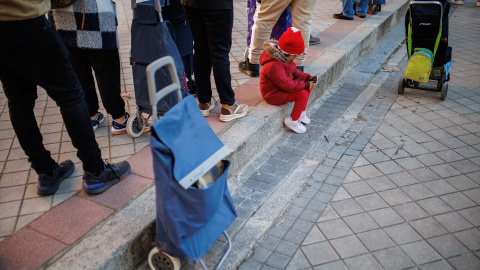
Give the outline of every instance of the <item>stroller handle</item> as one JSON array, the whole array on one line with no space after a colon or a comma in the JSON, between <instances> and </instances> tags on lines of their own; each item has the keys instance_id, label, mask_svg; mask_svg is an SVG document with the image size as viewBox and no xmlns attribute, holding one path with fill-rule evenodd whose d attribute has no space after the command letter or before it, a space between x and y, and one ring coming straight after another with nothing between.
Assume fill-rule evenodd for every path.
<instances>
[{"instance_id":1,"label":"stroller handle","mask_svg":"<svg viewBox=\"0 0 480 270\"><path fill-rule=\"evenodd\" d=\"M149 93L150 104L152 109L153 121L154 123L157 119L157 103L163 98L167 95L177 90L178 101L181 102L182 98L181 88L173 58L170 56L165 56L156 60L147 66L146 71L147 81ZM155 74L157 70L167 65L172 80L172 84L166 86L158 91L156 87Z\"/></svg>"}]
</instances>

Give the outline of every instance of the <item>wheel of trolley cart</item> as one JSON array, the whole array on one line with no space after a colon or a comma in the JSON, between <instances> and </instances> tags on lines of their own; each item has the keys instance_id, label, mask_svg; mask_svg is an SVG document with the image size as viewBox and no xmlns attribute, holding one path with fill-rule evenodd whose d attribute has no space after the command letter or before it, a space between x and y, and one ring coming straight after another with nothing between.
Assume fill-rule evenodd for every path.
<instances>
[{"instance_id":1,"label":"wheel of trolley cart","mask_svg":"<svg viewBox=\"0 0 480 270\"><path fill-rule=\"evenodd\" d=\"M441 91L441 100L445 100L447 95L448 89L448 84L446 83L444 84L443 85Z\"/></svg>"},{"instance_id":2,"label":"wheel of trolley cart","mask_svg":"<svg viewBox=\"0 0 480 270\"><path fill-rule=\"evenodd\" d=\"M130 136L134 138L137 138L143 134L145 130L145 120L141 114L142 113L135 113L130 116L127 122L127 131Z\"/></svg>"},{"instance_id":3,"label":"wheel of trolley cart","mask_svg":"<svg viewBox=\"0 0 480 270\"><path fill-rule=\"evenodd\" d=\"M158 248L154 247L150 252L148 258L148 262L152 270L180 270L181 264L179 259L162 252L159 252Z\"/></svg>"},{"instance_id":4,"label":"wheel of trolley cart","mask_svg":"<svg viewBox=\"0 0 480 270\"><path fill-rule=\"evenodd\" d=\"M400 80L398 86L398 93L399 95L403 95L405 87L405 79L403 78L401 79Z\"/></svg>"},{"instance_id":5,"label":"wheel of trolley cart","mask_svg":"<svg viewBox=\"0 0 480 270\"><path fill-rule=\"evenodd\" d=\"M441 91L446 80L446 77L444 73L441 78L437 81L437 91Z\"/></svg>"}]
</instances>

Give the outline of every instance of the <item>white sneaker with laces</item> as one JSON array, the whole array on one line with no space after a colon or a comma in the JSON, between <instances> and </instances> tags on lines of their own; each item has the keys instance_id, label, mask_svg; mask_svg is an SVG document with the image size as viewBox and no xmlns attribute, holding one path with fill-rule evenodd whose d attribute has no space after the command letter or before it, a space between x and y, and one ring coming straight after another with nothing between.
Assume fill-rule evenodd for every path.
<instances>
[{"instance_id":1,"label":"white sneaker with laces","mask_svg":"<svg viewBox=\"0 0 480 270\"><path fill-rule=\"evenodd\" d=\"M294 122L290 116L289 116L285 118L284 122L286 126L292 130L297 133L302 133L306 132L307 129L306 128L299 120L295 121Z\"/></svg>"},{"instance_id":2,"label":"white sneaker with laces","mask_svg":"<svg viewBox=\"0 0 480 270\"><path fill-rule=\"evenodd\" d=\"M311 123L309 116L310 118L310 113L309 113L305 111L304 110L301 114L300 118L299 120L304 124L310 124L310 121Z\"/></svg>"}]
</instances>

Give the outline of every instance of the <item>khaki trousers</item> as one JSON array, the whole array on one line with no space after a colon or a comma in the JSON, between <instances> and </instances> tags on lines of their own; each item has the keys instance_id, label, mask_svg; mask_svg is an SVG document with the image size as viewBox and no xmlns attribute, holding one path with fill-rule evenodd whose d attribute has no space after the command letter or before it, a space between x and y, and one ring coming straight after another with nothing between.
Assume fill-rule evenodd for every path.
<instances>
[{"instance_id":1,"label":"khaki trousers","mask_svg":"<svg viewBox=\"0 0 480 270\"><path fill-rule=\"evenodd\" d=\"M288 5L292 18L292 26L300 30L301 31L305 46L305 52L295 60L297 66L303 66L305 59L306 59L310 36L312 16L315 8L316 0L262 0L260 10L258 14L258 19L252 32L251 57L250 62L253 64L259 64L259 59L261 54L264 50L263 45L264 41L269 39L273 28L280 16Z\"/></svg>"}]
</instances>

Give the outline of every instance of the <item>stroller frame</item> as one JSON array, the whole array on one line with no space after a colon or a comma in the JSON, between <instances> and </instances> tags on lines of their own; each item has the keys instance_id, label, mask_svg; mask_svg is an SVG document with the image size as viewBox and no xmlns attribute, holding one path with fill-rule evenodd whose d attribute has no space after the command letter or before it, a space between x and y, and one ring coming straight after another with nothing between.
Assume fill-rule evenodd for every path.
<instances>
[{"instance_id":1,"label":"stroller frame","mask_svg":"<svg viewBox=\"0 0 480 270\"><path fill-rule=\"evenodd\" d=\"M163 98L174 91L177 93L179 103L182 99L182 96L180 82L178 78L173 58L170 56L165 56L147 65L146 72L148 89L150 100L150 104L152 108L153 122L157 121L157 103ZM168 267L160 270L180 270L180 260L165 253L159 251L157 247L154 247L150 252L148 256L148 260L150 267L154 270L159 270L155 267L155 263ZM167 66L172 79L172 84L166 86L158 91L156 86L155 73L156 71L165 66ZM227 232L223 230L223 234L228 242L228 247L217 266L216 270L220 269L223 263L230 252L232 245L231 240ZM202 258L198 261L204 270L209 270Z\"/></svg>"},{"instance_id":2,"label":"stroller frame","mask_svg":"<svg viewBox=\"0 0 480 270\"><path fill-rule=\"evenodd\" d=\"M408 79L404 78L399 81L398 88L398 94L402 96L406 87L415 89L438 92L441 92L441 99L445 100L447 95L448 89L448 84L446 83L450 78L450 72L451 58L450 62L442 64L444 66L433 66L428 81L430 83L437 83L436 88L427 87L422 85L418 82ZM439 34L441 37L443 22L444 8L441 2L437 1L410 1L409 6L409 30L413 35L412 18L412 5L438 5L440 8L440 13ZM408 56L411 57L411 52L416 48L412 48L412 43L411 38L407 36L407 44ZM442 37L436 42L443 43L447 42L448 38L446 37ZM434 57L438 56L434 51ZM434 46L437 47L438 43Z\"/></svg>"}]
</instances>

